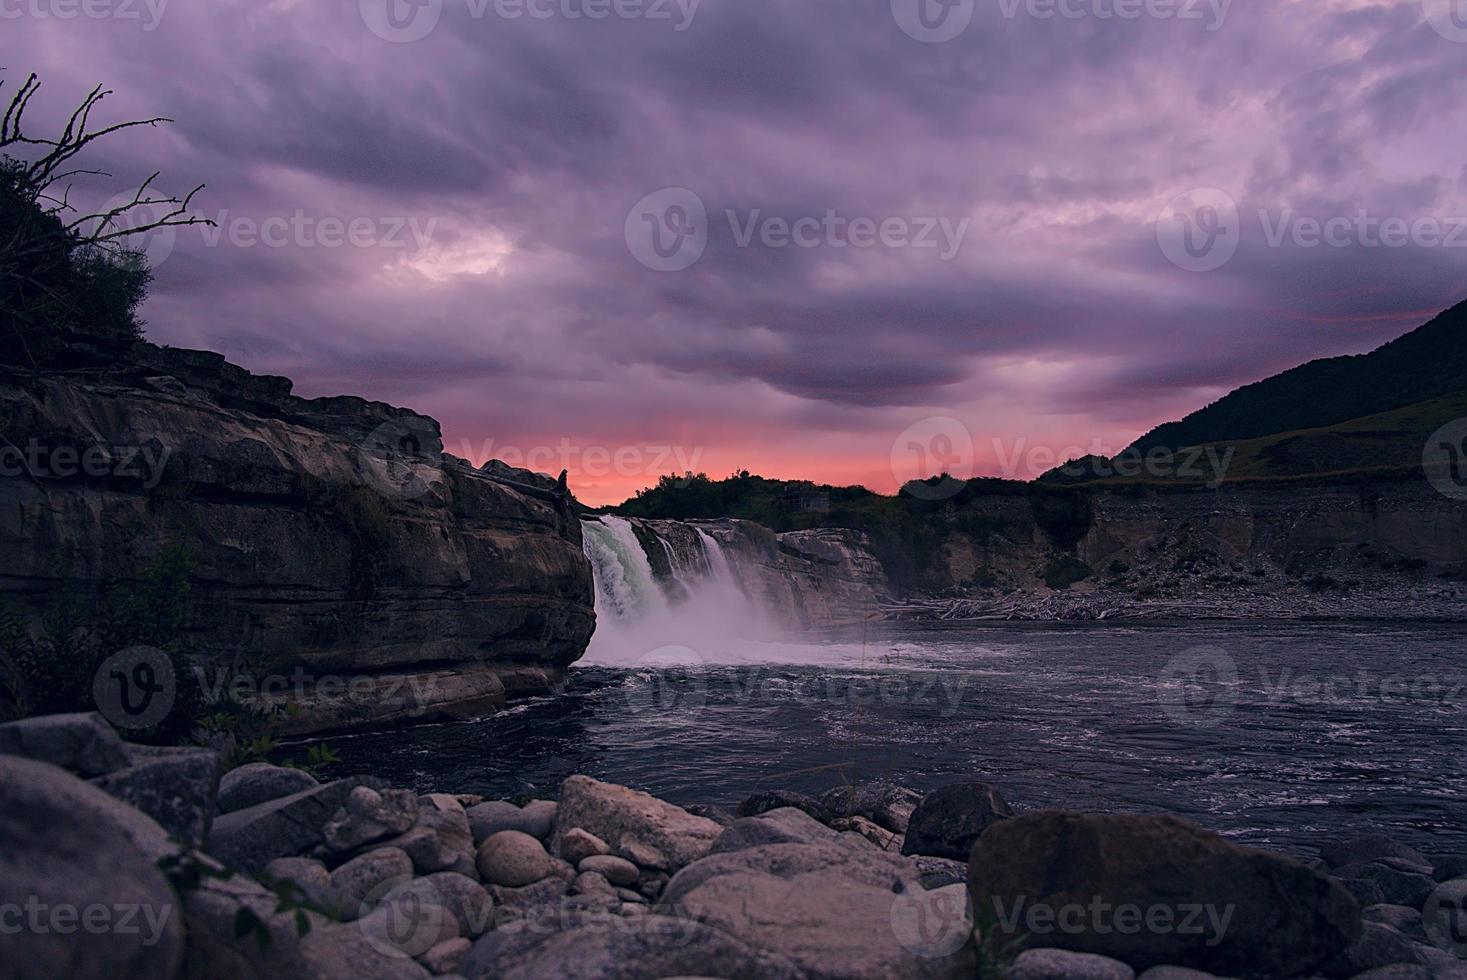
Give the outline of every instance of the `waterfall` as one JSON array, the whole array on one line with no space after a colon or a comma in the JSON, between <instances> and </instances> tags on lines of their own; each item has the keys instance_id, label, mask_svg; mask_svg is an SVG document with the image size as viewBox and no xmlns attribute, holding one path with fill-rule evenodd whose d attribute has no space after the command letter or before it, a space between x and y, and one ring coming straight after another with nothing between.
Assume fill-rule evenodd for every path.
<instances>
[{"instance_id":1,"label":"waterfall","mask_svg":"<svg viewBox=\"0 0 1467 980\"><path fill-rule=\"evenodd\" d=\"M699 655L731 640L755 638L767 632L760 605L746 594L723 545L712 535L695 525L670 522L633 522L625 518L607 515L582 521L583 547L593 569L597 626L585 660L590 663L623 665L662 657L670 647Z\"/></svg>"},{"instance_id":2,"label":"waterfall","mask_svg":"<svg viewBox=\"0 0 1467 980\"><path fill-rule=\"evenodd\" d=\"M666 607L666 600L656 581L651 565L630 522L623 518L607 516L602 519L582 522L583 549L591 561L595 586L595 602L597 614L619 620L632 620Z\"/></svg>"},{"instance_id":3,"label":"waterfall","mask_svg":"<svg viewBox=\"0 0 1467 980\"><path fill-rule=\"evenodd\" d=\"M703 547L709 566L710 573L713 578L728 583L737 583L736 577L722 545L718 540L701 528L696 528L696 532Z\"/></svg>"}]
</instances>

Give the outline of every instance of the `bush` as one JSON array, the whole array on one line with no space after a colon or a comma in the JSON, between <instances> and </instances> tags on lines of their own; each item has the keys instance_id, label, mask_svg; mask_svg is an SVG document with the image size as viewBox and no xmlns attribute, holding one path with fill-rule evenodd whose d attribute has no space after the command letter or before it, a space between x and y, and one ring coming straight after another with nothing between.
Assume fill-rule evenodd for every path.
<instances>
[{"instance_id":1,"label":"bush","mask_svg":"<svg viewBox=\"0 0 1467 980\"><path fill-rule=\"evenodd\" d=\"M191 663L183 634L183 617L189 592L189 558L182 548L166 550L133 582L114 583L97 589L69 578L53 595L36 630L30 629L18 611L8 605L0 609L0 716L9 719L45 714L96 710L92 686L97 671L108 657L131 646L144 645L163 651L171 661L176 684L174 708L156 728L129 734L140 741L176 741L190 733L203 708L205 697Z\"/></svg>"},{"instance_id":2,"label":"bush","mask_svg":"<svg viewBox=\"0 0 1467 980\"><path fill-rule=\"evenodd\" d=\"M127 246L128 238L156 228L210 223L186 214L194 192L182 199L158 196L148 190L157 173L120 205L93 212L79 211L69 203L70 186L56 186L78 175L98 173L79 167L73 158L99 138L123 129L168 121L161 118L128 122L88 131L90 112L110 93L97 87L74 112L60 136L53 140L31 137L22 130L27 106L40 87L32 74L12 98L0 122L0 365L27 367L61 367L117 360L142 336L137 311L153 278L143 255Z\"/></svg>"}]
</instances>

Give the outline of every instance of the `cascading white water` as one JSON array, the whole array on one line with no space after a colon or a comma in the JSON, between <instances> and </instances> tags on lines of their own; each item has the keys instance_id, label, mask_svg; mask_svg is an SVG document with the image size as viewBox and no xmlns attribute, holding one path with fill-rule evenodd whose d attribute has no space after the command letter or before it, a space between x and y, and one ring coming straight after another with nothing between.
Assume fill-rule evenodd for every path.
<instances>
[{"instance_id":1,"label":"cascading white water","mask_svg":"<svg viewBox=\"0 0 1467 980\"><path fill-rule=\"evenodd\" d=\"M664 551L671 580L670 588L659 582L633 524L625 518L604 516L582 522L584 550L592 564L596 595L597 627L583 663L606 665L621 665L701 658L731 640L754 639L768 634L766 618L744 591L721 543L701 528L696 528L696 536L681 535L682 547L644 526Z\"/></svg>"},{"instance_id":2,"label":"cascading white water","mask_svg":"<svg viewBox=\"0 0 1467 980\"><path fill-rule=\"evenodd\" d=\"M732 584L737 587L737 580L723 547L719 541L701 528L696 528L696 532L702 544L710 569L711 577L716 580Z\"/></svg>"},{"instance_id":3,"label":"cascading white water","mask_svg":"<svg viewBox=\"0 0 1467 980\"><path fill-rule=\"evenodd\" d=\"M666 598L657 583L649 561L629 521L619 517L607 516L599 520L582 522L583 549L592 563L598 617L607 616L617 620L633 620L666 608Z\"/></svg>"}]
</instances>

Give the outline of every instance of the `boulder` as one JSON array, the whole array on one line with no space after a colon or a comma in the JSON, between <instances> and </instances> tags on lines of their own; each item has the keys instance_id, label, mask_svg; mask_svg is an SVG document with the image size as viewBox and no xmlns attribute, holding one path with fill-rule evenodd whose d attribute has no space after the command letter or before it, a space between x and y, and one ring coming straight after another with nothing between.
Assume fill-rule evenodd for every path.
<instances>
[{"instance_id":1,"label":"boulder","mask_svg":"<svg viewBox=\"0 0 1467 980\"><path fill-rule=\"evenodd\" d=\"M205 749L132 746L129 753L132 764L93 779L93 785L133 806L156 821L175 839L192 847L201 847L207 838L216 813L218 787L223 773L223 758L219 753Z\"/></svg>"},{"instance_id":2,"label":"boulder","mask_svg":"<svg viewBox=\"0 0 1467 980\"><path fill-rule=\"evenodd\" d=\"M586 871L578 874L572 884L572 890L578 894L596 894L616 896L618 891L604 875L594 871Z\"/></svg>"},{"instance_id":3,"label":"boulder","mask_svg":"<svg viewBox=\"0 0 1467 980\"><path fill-rule=\"evenodd\" d=\"M745 943L787 959L812 978L970 977L976 966L970 949L962 946L970 931L959 915L950 933L955 945L933 948L931 938L906 925L919 922L929 899L917 882L911 862L869 847L857 851L829 841L762 845L709 856L682 869L665 888L658 910L707 924Z\"/></svg>"},{"instance_id":4,"label":"boulder","mask_svg":"<svg viewBox=\"0 0 1467 980\"><path fill-rule=\"evenodd\" d=\"M738 817L734 810L719 804L693 803L683 807L686 811L694 815L712 820L724 828L729 825Z\"/></svg>"},{"instance_id":5,"label":"boulder","mask_svg":"<svg viewBox=\"0 0 1467 980\"><path fill-rule=\"evenodd\" d=\"M1005 974L1006 980L1135 980L1135 971L1126 964L1107 957L1052 948L1028 949L1018 955Z\"/></svg>"},{"instance_id":6,"label":"boulder","mask_svg":"<svg viewBox=\"0 0 1467 980\"><path fill-rule=\"evenodd\" d=\"M166 980L176 975L183 957L185 931L176 895L154 862L168 850L165 832L145 816L53 765L17 756L0 756L0 893L0 907L11 907L19 929L4 928L3 975L42 980L65 977L77 980Z\"/></svg>"},{"instance_id":7,"label":"boulder","mask_svg":"<svg viewBox=\"0 0 1467 980\"><path fill-rule=\"evenodd\" d=\"M950 859L919 855L912 858L913 863L917 869L923 886L930 889L956 883L966 883L968 870L967 862Z\"/></svg>"},{"instance_id":8,"label":"boulder","mask_svg":"<svg viewBox=\"0 0 1467 980\"><path fill-rule=\"evenodd\" d=\"M1464 929L1463 910L1467 908L1467 876L1442 883L1437 887L1422 908L1422 923L1424 932L1433 945L1449 952L1457 958L1467 960L1467 929Z\"/></svg>"},{"instance_id":9,"label":"boulder","mask_svg":"<svg viewBox=\"0 0 1467 980\"><path fill-rule=\"evenodd\" d=\"M396 885L411 878L413 871L413 863L405 852L395 847L381 847L356 857L332 871L330 875L331 886L339 903L339 912L343 921L353 921L370 911L376 899Z\"/></svg>"},{"instance_id":10,"label":"boulder","mask_svg":"<svg viewBox=\"0 0 1467 980\"><path fill-rule=\"evenodd\" d=\"M832 827L838 830L856 834L881 849L899 853L904 845L904 835L894 833L859 815L845 818L836 818L832 823Z\"/></svg>"},{"instance_id":11,"label":"boulder","mask_svg":"<svg viewBox=\"0 0 1467 980\"><path fill-rule=\"evenodd\" d=\"M359 918L355 924L373 947L386 954L414 958L422 956L439 943L460 938L457 919L449 910L438 904L423 901L420 895L394 889L382 897L371 911Z\"/></svg>"},{"instance_id":12,"label":"boulder","mask_svg":"<svg viewBox=\"0 0 1467 980\"><path fill-rule=\"evenodd\" d=\"M468 808L466 813L475 844L480 844L489 837L499 832L509 830L527 834L543 841L549 836L554 816L543 805L536 807L534 803L524 808L502 801L490 801Z\"/></svg>"},{"instance_id":13,"label":"boulder","mask_svg":"<svg viewBox=\"0 0 1467 980\"><path fill-rule=\"evenodd\" d=\"M1188 968L1169 965L1164 965L1150 968L1140 975L1140 980L1224 980L1224 978L1218 978L1213 974Z\"/></svg>"},{"instance_id":14,"label":"boulder","mask_svg":"<svg viewBox=\"0 0 1467 980\"><path fill-rule=\"evenodd\" d=\"M750 796L740 803L735 812L736 817L754 817L774 809L791 808L800 810L817 820L823 822L829 821L831 814L827 807L819 801L803 794L785 790L773 790L763 792Z\"/></svg>"},{"instance_id":15,"label":"boulder","mask_svg":"<svg viewBox=\"0 0 1467 980\"><path fill-rule=\"evenodd\" d=\"M407 831L417 822L419 812L416 795L406 790L386 790L381 792L366 786L359 786L351 790L341 806L322 829L322 837L327 848L338 853L346 853Z\"/></svg>"},{"instance_id":16,"label":"boulder","mask_svg":"<svg viewBox=\"0 0 1467 980\"><path fill-rule=\"evenodd\" d=\"M1043 812L1003 820L989 827L972 851L968 882L979 918L996 917L999 936L1032 935L1031 943L1109 956L1141 969L1161 965L1185 966L1220 974L1289 976L1314 969L1357 940L1361 928L1359 907L1339 883L1286 857L1238 846L1186 822L1169 817Z\"/></svg>"},{"instance_id":17,"label":"boulder","mask_svg":"<svg viewBox=\"0 0 1467 980\"><path fill-rule=\"evenodd\" d=\"M857 883L897 893L904 891L910 885L919 888L914 865L907 859L871 848L852 850L835 840L810 843L786 843L756 846L733 852L713 854L681 870L664 886L660 899L668 907L676 907L684 894L718 876L744 873L768 875L789 880L818 870L832 870Z\"/></svg>"},{"instance_id":18,"label":"boulder","mask_svg":"<svg viewBox=\"0 0 1467 980\"><path fill-rule=\"evenodd\" d=\"M440 975L456 973L461 963L472 947L472 941L466 938L460 937L440 942L419 957L420 962L434 973Z\"/></svg>"},{"instance_id":19,"label":"boulder","mask_svg":"<svg viewBox=\"0 0 1467 980\"><path fill-rule=\"evenodd\" d=\"M0 724L0 755L16 756L48 763L84 777L102 776L132 764L126 745L107 721L97 712L41 716Z\"/></svg>"},{"instance_id":20,"label":"boulder","mask_svg":"<svg viewBox=\"0 0 1467 980\"><path fill-rule=\"evenodd\" d=\"M507 887L522 887L556 875L560 866L539 840L532 836L518 831L501 831L488 838L478 849L477 868L486 883Z\"/></svg>"},{"instance_id":21,"label":"boulder","mask_svg":"<svg viewBox=\"0 0 1467 980\"><path fill-rule=\"evenodd\" d=\"M309 911L280 910L278 896L238 874L227 880L205 879L197 890L189 892L185 901L188 932L187 956L180 980L281 980L285 978L312 980L425 980L430 975L385 936L365 930L357 923L337 923ZM428 933L434 923L403 918L411 927L395 933L407 939ZM235 931L243 921L252 927L242 936ZM303 935L298 924L302 917L309 927Z\"/></svg>"},{"instance_id":22,"label":"boulder","mask_svg":"<svg viewBox=\"0 0 1467 980\"><path fill-rule=\"evenodd\" d=\"M322 828L359 784L358 780L340 780L222 815L216 818L209 836L208 852L231 867L252 873L259 872L273 859L301 855L322 841Z\"/></svg>"},{"instance_id":23,"label":"boulder","mask_svg":"<svg viewBox=\"0 0 1467 980\"><path fill-rule=\"evenodd\" d=\"M1420 965L1420 960L1413 943L1394 928L1377 922L1366 921L1358 938L1324 965L1321 971L1324 976L1332 978L1352 978L1360 973L1380 967L1398 964Z\"/></svg>"},{"instance_id":24,"label":"boulder","mask_svg":"<svg viewBox=\"0 0 1467 980\"><path fill-rule=\"evenodd\" d=\"M580 861L588 857L609 854L611 850L609 845L600 839L580 828L573 828L560 838L559 856L573 865L578 865Z\"/></svg>"},{"instance_id":25,"label":"boulder","mask_svg":"<svg viewBox=\"0 0 1467 980\"><path fill-rule=\"evenodd\" d=\"M642 866L674 871L705 855L724 828L712 820L695 816L680 808L639 791L577 775L563 781L551 849L557 851L564 833L577 826L608 843L614 851Z\"/></svg>"},{"instance_id":26,"label":"boulder","mask_svg":"<svg viewBox=\"0 0 1467 980\"><path fill-rule=\"evenodd\" d=\"M923 799L922 794L908 788L878 781L857 786L837 787L824 794L819 801L830 817L862 817L893 833L906 834L911 817Z\"/></svg>"},{"instance_id":27,"label":"boulder","mask_svg":"<svg viewBox=\"0 0 1467 980\"><path fill-rule=\"evenodd\" d=\"M261 876L261 881L272 888L287 884L291 885L319 908L335 912L341 909L342 901L332 888L332 875L321 862L311 858L299 857L278 858L267 864Z\"/></svg>"},{"instance_id":28,"label":"boulder","mask_svg":"<svg viewBox=\"0 0 1467 980\"><path fill-rule=\"evenodd\" d=\"M1403 964L1393 964L1368 970L1356 975L1351 980L1443 980L1443 973L1435 972L1423 966Z\"/></svg>"},{"instance_id":29,"label":"boulder","mask_svg":"<svg viewBox=\"0 0 1467 980\"><path fill-rule=\"evenodd\" d=\"M637 866L627 860L611 855L594 855L584 859L576 866L579 872L594 872L606 878L611 884L624 887L636 884L639 879L639 872Z\"/></svg>"},{"instance_id":30,"label":"boulder","mask_svg":"<svg viewBox=\"0 0 1467 980\"><path fill-rule=\"evenodd\" d=\"M486 889L494 902L496 921L501 922L539 918L549 910L556 908L569 891L571 883L556 875L526 886L512 887L491 885Z\"/></svg>"},{"instance_id":31,"label":"boulder","mask_svg":"<svg viewBox=\"0 0 1467 980\"><path fill-rule=\"evenodd\" d=\"M1439 883L1467 876L1467 855L1444 855L1433 858L1433 876Z\"/></svg>"},{"instance_id":32,"label":"boulder","mask_svg":"<svg viewBox=\"0 0 1467 980\"><path fill-rule=\"evenodd\" d=\"M792 808L780 808L756 816L737 819L715 839L709 850L710 854L732 852L750 847L781 843L806 843L818 841L834 841L840 836L839 832L820 823L803 811Z\"/></svg>"},{"instance_id":33,"label":"boulder","mask_svg":"<svg viewBox=\"0 0 1467 980\"><path fill-rule=\"evenodd\" d=\"M1467 964L1460 960L1450 952L1425 942L1415 942L1414 945L1420 964L1435 973L1441 975L1449 971L1458 971L1463 980L1467 980Z\"/></svg>"},{"instance_id":34,"label":"boulder","mask_svg":"<svg viewBox=\"0 0 1467 980\"><path fill-rule=\"evenodd\" d=\"M522 815L527 824L526 832L544 842L549 840L558 817L559 805L556 801L542 800L531 800L522 809Z\"/></svg>"},{"instance_id":35,"label":"boulder","mask_svg":"<svg viewBox=\"0 0 1467 980\"><path fill-rule=\"evenodd\" d=\"M494 903L488 891L477 882L463 875L451 872L439 872L404 882L390 890L384 901L399 902L408 908L414 902L422 906L435 906L446 910L455 920L458 935L471 939L479 937L494 925L495 917Z\"/></svg>"},{"instance_id":36,"label":"boulder","mask_svg":"<svg viewBox=\"0 0 1467 980\"><path fill-rule=\"evenodd\" d=\"M1382 858L1397 858L1430 868L1433 864L1424 854L1406 845L1382 835L1364 835L1324 845L1320 850L1320 856L1335 870L1347 865L1368 863Z\"/></svg>"},{"instance_id":37,"label":"boulder","mask_svg":"<svg viewBox=\"0 0 1467 980\"><path fill-rule=\"evenodd\" d=\"M1384 892L1380 885L1374 881L1357 878L1337 879L1362 908L1386 903Z\"/></svg>"},{"instance_id":38,"label":"boulder","mask_svg":"<svg viewBox=\"0 0 1467 980\"><path fill-rule=\"evenodd\" d=\"M572 894L562 903L563 907L576 913L588 910L603 912L613 912L620 906L621 900L615 888L599 873L587 872L577 876L572 887Z\"/></svg>"},{"instance_id":39,"label":"boulder","mask_svg":"<svg viewBox=\"0 0 1467 980\"><path fill-rule=\"evenodd\" d=\"M386 841L389 845L401 848L410 857L417 874L428 874L439 871L454 870L463 873L472 873L475 865L475 846L468 819L463 808L450 798L436 801L420 802L417 819L413 827L399 837Z\"/></svg>"},{"instance_id":40,"label":"boulder","mask_svg":"<svg viewBox=\"0 0 1467 980\"><path fill-rule=\"evenodd\" d=\"M924 797L908 822L902 853L910 855L919 854L961 860L967 860L975 842L989 827L1012 816L1012 812L997 789L983 783L965 783L944 787Z\"/></svg>"},{"instance_id":41,"label":"boulder","mask_svg":"<svg viewBox=\"0 0 1467 980\"><path fill-rule=\"evenodd\" d=\"M1342 880L1370 882L1378 886L1382 897L1380 904L1402 905L1420 909L1435 888L1437 883L1428 873L1404 871L1377 861L1366 863L1347 865L1335 868L1333 874Z\"/></svg>"},{"instance_id":42,"label":"boulder","mask_svg":"<svg viewBox=\"0 0 1467 980\"><path fill-rule=\"evenodd\" d=\"M614 928L601 921L562 931L548 931L526 922L498 928L478 941L459 967L469 980L542 980L553 976L559 980L655 980L659 978L708 976L711 968L722 980L804 980L804 974L788 961L700 923L664 916L647 915L631 918L613 918Z\"/></svg>"},{"instance_id":43,"label":"boulder","mask_svg":"<svg viewBox=\"0 0 1467 980\"><path fill-rule=\"evenodd\" d=\"M952 957L955 964L967 962L972 950L966 950L974 941L975 924L970 901L965 885L955 884L929 890L905 887L894 899L890 925L897 942L907 951L925 958Z\"/></svg>"},{"instance_id":44,"label":"boulder","mask_svg":"<svg viewBox=\"0 0 1467 980\"><path fill-rule=\"evenodd\" d=\"M1366 922L1377 922L1390 926L1409 938L1425 940L1422 914L1417 909L1402 905L1378 904L1364 909L1362 915Z\"/></svg>"},{"instance_id":45,"label":"boulder","mask_svg":"<svg viewBox=\"0 0 1467 980\"><path fill-rule=\"evenodd\" d=\"M266 763L249 763L225 773L220 782L218 794L218 810L222 813L229 813L308 790L319 785L319 781L309 773L299 769L276 766Z\"/></svg>"}]
</instances>

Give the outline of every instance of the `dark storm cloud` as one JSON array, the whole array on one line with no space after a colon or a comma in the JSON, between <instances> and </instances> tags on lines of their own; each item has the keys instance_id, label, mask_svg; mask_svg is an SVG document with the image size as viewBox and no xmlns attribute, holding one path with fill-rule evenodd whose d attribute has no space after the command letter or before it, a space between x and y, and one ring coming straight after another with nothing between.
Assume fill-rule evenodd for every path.
<instances>
[{"instance_id":1,"label":"dark storm cloud","mask_svg":"<svg viewBox=\"0 0 1467 980\"><path fill-rule=\"evenodd\" d=\"M216 237L181 231L146 311L155 340L221 349L256 370L292 374L306 394L347 389L429 410L470 443L583 435L604 441L693 440L722 462L775 469L798 457L810 475L882 472L896 435L923 416L955 416L986 432L1124 441L1151 424L1302 359L1374 347L1467 294L1462 250L1429 244L1299 246L1292 236L1299 220L1467 215L1467 48L1431 28L1416 0L1233 2L1221 23L1105 17L1106 0L1070 4L1080 17L1031 17L1026 0L977 0L972 25L953 41L928 45L905 34L888 0L702 0L688 21L567 18L579 0L542 5L550 17L505 19L477 0L444 0L438 25L413 43L389 43L370 31L357 1L170 2L152 31L132 22L36 15L0 20L0 60L10 76L37 69L47 85L34 126L101 80L117 89L109 113L174 116L177 126L119 138L100 157L122 186L160 167L173 191L207 179L199 210L221 222ZM665 187L691 190L708 210L708 247L688 270L662 273L639 263L623 232L633 205ZM1168 260L1156 237L1164 205L1195 188L1218 188L1237 206L1237 252L1221 269L1190 273ZM965 230L955 250L843 246L821 233L810 247L739 241L741 228L831 215L847 222L940 219ZM329 218L371 230L355 244L330 244ZM249 232L297 221L269 245Z\"/></svg>"}]
</instances>

